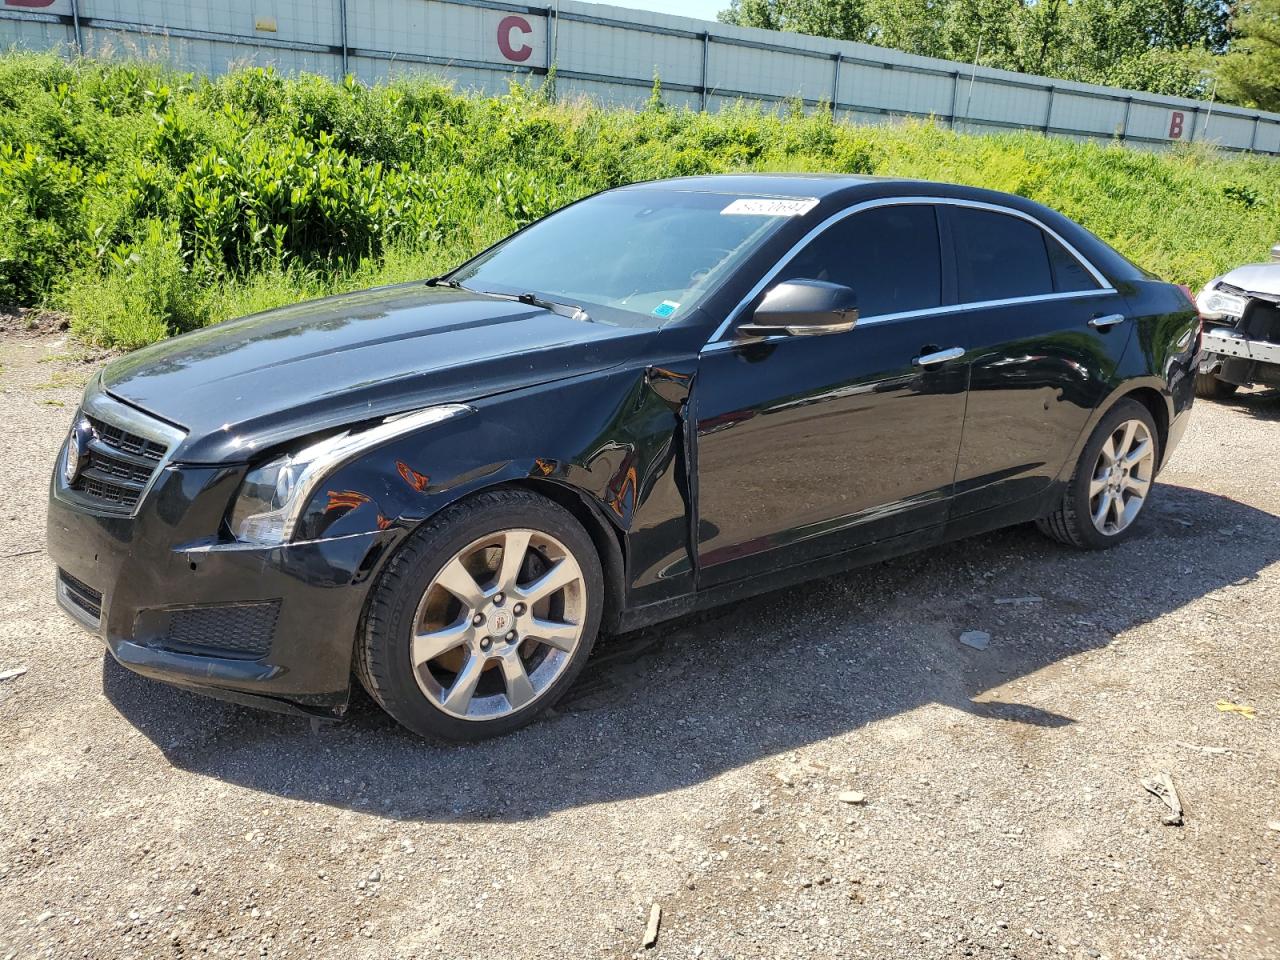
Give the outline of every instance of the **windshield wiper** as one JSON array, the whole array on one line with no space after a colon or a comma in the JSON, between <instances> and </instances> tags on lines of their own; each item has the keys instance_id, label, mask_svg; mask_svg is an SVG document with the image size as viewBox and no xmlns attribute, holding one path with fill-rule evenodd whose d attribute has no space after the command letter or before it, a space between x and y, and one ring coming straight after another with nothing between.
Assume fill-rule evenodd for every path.
<instances>
[{"instance_id":1,"label":"windshield wiper","mask_svg":"<svg viewBox=\"0 0 1280 960\"><path fill-rule=\"evenodd\" d=\"M435 277L426 281L426 286L443 286L492 297L521 303L542 308L562 316L588 323L591 318L587 311L580 305L548 299L531 292L512 294L473 289L465 286L459 281L442 277Z\"/></svg>"},{"instance_id":2,"label":"windshield wiper","mask_svg":"<svg viewBox=\"0 0 1280 960\"><path fill-rule=\"evenodd\" d=\"M471 292L539 307L568 318L588 322L591 318L585 309L576 304L551 300L530 292L512 294L480 290L472 290Z\"/></svg>"},{"instance_id":3,"label":"windshield wiper","mask_svg":"<svg viewBox=\"0 0 1280 960\"><path fill-rule=\"evenodd\" d=\"M584 308L576 304L557 301L542 297L530 292L525 292L509 298L519 302L549 310L559 315L584 322L590 322L590 316Z\"/></svg>"}]
</instances>

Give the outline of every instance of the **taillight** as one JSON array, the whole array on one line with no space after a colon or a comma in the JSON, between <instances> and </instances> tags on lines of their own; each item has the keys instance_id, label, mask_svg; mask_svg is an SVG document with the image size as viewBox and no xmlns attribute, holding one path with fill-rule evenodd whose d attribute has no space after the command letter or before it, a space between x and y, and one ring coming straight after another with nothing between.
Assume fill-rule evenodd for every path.
<instances>
[{"instance_id":1,"label":"taillight","mask_svg":"<svg viewBox=\"0 0 1280 960\"><path fill-rule=\"evenodd\" d=\"M1196 352L1197 356L1202 348L1204 325L1204 319L1199 310L1198 305L1191 289L1188 285L1182 284L1177 284L1178 288L1183 292L1192 307L1196 309L1197 315Z\"/></svg>"}]
</instances>

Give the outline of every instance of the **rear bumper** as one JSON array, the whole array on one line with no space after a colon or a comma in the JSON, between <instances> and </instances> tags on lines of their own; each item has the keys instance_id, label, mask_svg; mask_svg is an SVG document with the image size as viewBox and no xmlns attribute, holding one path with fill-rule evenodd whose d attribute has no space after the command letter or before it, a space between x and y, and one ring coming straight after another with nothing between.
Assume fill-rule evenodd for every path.
<instances>
[{"instance_id":1,"label":"rear bumper","mask_svg":"<svg viewBox=\"0 0 1280 960\"><path fill-rule=\"evenodd\" d=\"M167 467L134 518L94 514L58 495L59 477L55 475L48 508L48 552L58 566L57 600L69 615L100 637L119 664L141 675L240 702L290 712L340 712L348 700L353 643L372 575L399 534L391 530L271 547L221 542L215 534L239 481L239 469Z\"/></svg>"}]
</instances>

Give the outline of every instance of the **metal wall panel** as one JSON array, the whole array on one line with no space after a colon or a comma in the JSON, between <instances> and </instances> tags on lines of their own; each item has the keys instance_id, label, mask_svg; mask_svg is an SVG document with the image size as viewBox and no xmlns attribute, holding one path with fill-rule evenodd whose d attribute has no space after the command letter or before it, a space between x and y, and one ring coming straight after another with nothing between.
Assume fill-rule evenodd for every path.
<instances>
[{"instance_id":1,"label":"metal wall panel","mask_svg":"<svg viewBox=\"0 0 1280 960\"><path fill-rule=\"evenodd\" d=\"M546 6L506 0L0 0L0 45L72 50L80 37L87 53L159 55L186 69L217 74L244 62L340 77L345 69L368 83L423 70L453 81L459 88L492 94L506 91L512 79L539 82L554 63L559 95L633 107L645 103L654 72L661 77L667 104L717 110L744 97L770 104L799 97L810 110L835 100L835 116L853 122L882 123L909 116L934 116L960 130L987 132L1022 127L1079 139L1116 137L1140 147L1207 139L1229 149L1280 153L1280 115L1031 76L927 58L861 44L766 31L569 0Z\"/></svg>"},{"instance_id":2,"label":"metal wall panel","mask_svg":"<svg viewBox=\"0 0 1280 960\"><path fill-rule=\"evenodd\" d=\"M147 25L160 28L211 32L236 37L280 40L286 42L332 45L340 42L337 0L219 0L215 2L175 2L171 0L78 0L80 16L90 20L99 19Z\"/></svg>"},{"instance_id":3,"label":"metal wall panel","mask_svg":"<svg viewBox=\"0 0 1280 960\"><path fill-rule=\"evenodd\" d=\"M1021 88L986 82L980 77L972 84L970 96L970 84L962 79L957 110L957 115L963 119L985 121L992 120L1021 126L1040 127L1044 125L1048 104L1047 90Z\"/></svg>"},{"instance_id":4,"label":"metal wall panel","mask_svg":"<svg viewBox=\"0 0 1280 960\"><path fill-rule=\"evenodd\" d=\"M605 83L597 81L568 79L557 77L557 94L560 99L570 102L584 98L596 103L632 109L642 109L650 98L650 88L643 85L626 85ZM699 109L701 101L700 94L664 89L662 95L663 103L669 107Z\"/></svg>"},{"instance_id":5,"label":"metal wall panel","mask_svg":"<svg viewBox=\"0 0 1280 960\"><path fill-rule=\"evenodd\" d=\"M162 34L144 34L83 26L82 31L85 54L91 56L114 57L126 56L163 59L180 69L203 74L225 73L229 65L271 66L283 73L315 73L334 77L340 72L333 69L335 56L291 49L285 46L186 39Z\"/></svg>"},{"instance_id":6,"label":"metal wall panel","mask_svg":"<svg viewBox=\"0 0 1280 960\"><path fill-rule=\"evenodd\" d=\"M656 70L665 85L680 84L697 85L701 83L703 41L698 38L674 37L596 24L563 20L559 26L556 55L557 70L568 72L580 72L629 78L650 82Z\"/></svg>"},{"instance_id":7,"label":"metal wall panel","mask_svg":"<svg viewBox=\"0 0 1280 960\"><path fill-rule=\"evenodd\" d=\"M1255 129L1254 144L1253 149L1259 152L1266 152L1274 154L1280 154L1280 124L1258 124Z\"/></svg>"},{"instance_id":8,"label":"metal wall panel","mask_svg":"<svg viewBox=\"0 0 1280 960\"><path fill-rule=\"evenodd\" d=\"M33 3L28 3L21 0L1 0L0 8L17 13L26 14L34 18L54 16L71 16L73 8L71 0L37 0Z\"/></svg>"},{"instance_id":9,"label":"metal wall panel","mask_svg":"<svg viewBox=\"0 0 1280 960\"><path fill-rule=\"evenodd\" d=\"M468 5L417 0L379 0L360 5L359 14L349 11L348 42L350 47L392 56L403 55L435 58L442 66L458 60L468 64L489 63L496 69L544 67L546 60L546 17Z\"/></svg>"},{"instance_id":10,"label":"metal wall panel","mask_svg":"<svg viewBox=\"0 0 1280 960\"><path fill-rule=\"evenodd\" d=\"M1055 90L1051 125L1056 131L1061 129L1084 131L1106 137L1117 135L1124 129L1128 103L1124 100L1102 99L1090 96L1084 96L1067 89Z\"/></svg>"},{"instance_id":11,"label":"metal wall panel","mask_svg":"<svg viewBox=\"0 0 1280 960\"><path fill-rule=\"evenodd\" d=\"M798 97L816 101L830 100L833 62L822 59L716 43L711 45L708 69L708 85L713 89L756 94L778 99Z\"/></svg>"},{"instance_id":12,"label":"metal wall panel","mask_svg":"<svg viewBox=\"0 0 1280 960\"><path fill-rule=\"evenodd\" d=\"M1132 105L1126 136L1142 139L1167 141L1188 139L1186 135L1180 136L1171 136L1169 131L1178 129L1175 122L1177 114L1184 119L1183 128L1189 135L1194 111L1180 107L1171 107L1166 104L1154 104L1135 100Z\"/></svg>"},{"instance_id":13,"label":"metal wall panel","mask_svg":"<svg viewBox=\"0 0 1280 960\"><path fill-rule=\"evenodd\" d=\"M860 62L842 62L840 69L839 102L861 106L873 106L889 112L923 117L933 115L950 121L954 81L950 76L886 69Z\"/></svg>"},{"instance_id":14,"label":"metal wall panel","mask_svg":"<svg viewBox=\"0 0 1280 960\"><path fill-rule=\"evenodd\" d=\"M1232 143L1248 143L1251 138L1254 124L1251 118L1239 117L1215 111L1206 113L1198 135L1212 140L1219 138Z\"/></svg>"},{"instance_id":15,"label":"metal wall panel","mask_svg":"<svg viewBox=\"0 0 1280 960\"><path fill-rule=\"evenodd\" d=\"M61 47L74 50L75 39L72 27L56 20L50 21L0 21L0 35L4 48L15 47L26 50L39 51Z\"/></svg>"}]
</instances>

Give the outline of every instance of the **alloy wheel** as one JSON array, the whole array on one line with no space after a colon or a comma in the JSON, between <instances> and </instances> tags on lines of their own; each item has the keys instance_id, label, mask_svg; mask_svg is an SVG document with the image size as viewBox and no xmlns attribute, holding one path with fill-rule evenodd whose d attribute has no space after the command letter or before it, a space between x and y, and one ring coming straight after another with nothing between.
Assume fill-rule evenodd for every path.
<instances>
[{"instance_id":1,"label":"alloy wheel","mask_svg":"<svg viewBox=\"0 0 1280 960\"><path fill-rule=\"evenodd\" d=\"M1138 419L1130 419L1119 424L1102 445L1089 486L1089 507L1094 527L1105 536L1114 536L1129 527L1139 514L1149 493L1154 475L1155 447L1147 425Z\"/></svg>"},{"instance_id":2,"label":"alloy wheel","mask_svg":"<svg viewBox=\"0 0 1280 960\"><path fill-rule=\"evenodd\" d=\"M454 555L436 575L418 603L410 652L416 683L436 708L452 716L469 720L492 720L525 708L539 698L565 670L582 640L587 603L585 579L576 558L559 540L543 532L527 529L509 529L479 538Z\"/></svg>"}]
</instances>

